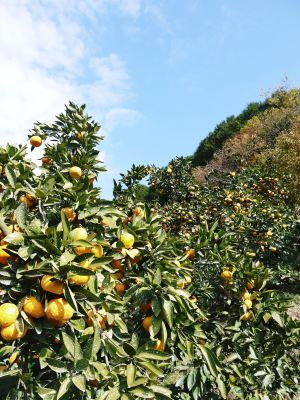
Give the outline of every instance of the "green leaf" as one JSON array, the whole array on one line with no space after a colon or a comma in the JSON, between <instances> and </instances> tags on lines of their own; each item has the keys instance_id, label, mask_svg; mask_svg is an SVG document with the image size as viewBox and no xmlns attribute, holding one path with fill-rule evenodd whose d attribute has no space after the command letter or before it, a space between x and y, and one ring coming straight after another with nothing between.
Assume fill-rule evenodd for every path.
<instances>
[{"instance_id":1,"label":"green leaf","mask_svg":"<svg viewBox=\"0 0 300 400\"><path fill-rule=\"evenodd\" d=\"M190 372L187 377L187 387L190 392L193 388L196 382L197 376L197 371L194 367Z\"/></svg>"},{"instance_id":2,"label":"green leaf","mask_svg":"<svg viewBox=\"0 0 300 400\"><path fill-rule=\"evenodd\" d=\"M132 364L128 364L127 367L126 375L127 379L127 386L130 388L135 380L136 374L136 367Z\"/></svg>"},{"instance_id":3,"label":"green leaf","mask_svg":"<svg viewBox=\"0 0 300 400\"><path fill-rule=\"evenodd\" d=\"M24 243L24 235L20 232L13 232L5 237L5 241L11 244L16 245L20 245Z\"/></svg>"},{"instance_id":4,"label":"green leaf","mask_svg":"<svg viewBox=\"0 0 300 400\"><path fill-rule=\"evenodd\" d=\"M153 373L158 376L163 376L164 374L163 370L158 367L154 364L148 361L146 363L146 361L144 362L139 362L139 365L145 368L150 372Z\"/></svg>"},{"instance_id":5,"label":"green leaf","mask_svg":"<svg viewBox=\"0 0 300 400\"><path fill-rule=\"evenodd\" d=\"M134 400L134 396L133 398L130 394L124 393L123 395L122 393L121 400Z\"/></svg>"},{"instance_id":6,"label":"green leaf","mask_svg":"<svg viewBox=\"0 0 300 400\"><path fill-rule=\"evenodd\" d=\"M140 398L144 398L148 399L151 398L155 398L155 395L153 391L144 386L140 386L130 391L130 393L131 393Z\"/></svg>"},{"instance_id":7,"label":"green leaf","mask_svg":"<svg viewBox=\"0 0 300 400\"><path fill-rule=\"evenodd\" d=\"M41 249L46 253L48 254L49 253L55 255L61 255L61 251L48 239L44 238L42 239L32 239L32 243L34 243L37 247Z\"/></svg>"},{"instance_id":8,"label":"green leaf","mask_svg":"<svg viewBox=\"0 0 300 400\"><path fill-rule=\"evenodd\" d=\"M202 345L199 345L201 352L205 359L211 373L214 377L217 377L218 373L217 367L218 368L219 367L219 363L216 357L210 348L207 347Z\"/></svg>"},{"instance_id":9,"label":"green leaf","mask_svg":"<svg viewBox=\"0 0 300 400\"><path fill-rule=\"evenodd\" d=\"M73 383L80 391L85 392L86 388L86 379L84 375L77 375L72 377L72 381Z\"/></svg>"},{"instance_id":10,"label":"green leaf","mask_svg":"<svg viewBox=\"0 0 300 400\"><path fill-rule=\"evenodd\" d=\"M27 261L33 252L33 250L31 246L23 246L18 249L18 256L24 260L25 261Z\"/></svg>"},{"instance_id":11,"label":"green leaf","mask_svg":"<svg viewBox=\"0 0 300 400\"><path fill-rule=\"evenodd\" d=\"M0 358L4 357L5 355L9 354L13 351L13 347L12 346L8 346L8 345L6 346L2 346L0 349Z\"/></svg>"},{"instance_id":12,"label":"green leaf","mask_svg":"<svg viewBox=\"0 0 300 400\"><path fill-rule=\"evenodd\" d=\"M46 358L46 361L48 365L50 368L51 369L56 372L59 373L67 372L68 370L67 365L62 361L57 359L51 358Z\"/></svg>"},{"instance_id":13,"label":"green leaf","mask_svg":"<svg viewBox=\"0 0 300 400\"><path fill-rule=\"evenodd\" d=\"M162 308L163 310L163 314L166 321L171 328L172 328L173 324L173 306L172 302L167 300L163 300Z\"/></svg>"},{"instance_id":14,"label":"green leaf","mask_svg":"<svg viewBox=\"0 0 300 400\"><path fill-rule=\"evenodd\" d=\"M57 395L57 400L58 400L65 395L68 391L72 384L72 382L70 378L68 377L64 379L61 384Z\"/></svg>"},{"instance_id":15,"label":"green leaf","mask_svg":"<svg viewBox=\"0 0 300 400\"><path fill-rule=\"evenodd\" d=\"M17 208L14 213L16 218L17 223L20 228L24 229L26 225L26 221L28 217L28 211L26 206L25 203L22 202Z\"/></svg>"},{"instance_id":16,"label":"green leaf","mask_svg":"<svg viewBox=\"0 0 300 400\"><path fill-rule=\"evenodd\" d=\"M277 322L280 327L284 327L284 324L279 313L276 311L271 311L272 318Z\"/></svg>"},{"instance_id":17,"label":"green leaf","mask_svg":"<svg viewBox=\"0 0 300 400\"><path fill-rule=\"evenodd\" d=\"M239 354L237 353L233 353L227 357L226 358L224 361L226 363L230 363L236 360L237 359L241 360L241 358Z\"/></svg>"},{"instance_id":18,"label":"green leaf","mask_svg":"<svg viewBox=\"0 0 300 400\"><path fill-rule=\"evenodd\" d=\"M52 396L56 395L56 390L54 389L42 387L38 386L36 390L37 390L38 395L43 399L46 399Z\"/></svg>"},{"instance_id":19,"label":"green leaf","mask_svg":"<svg viewBox=\"0 0 300 400\"><path fill-rule=\"evenodd\" d=\"M155 272L153 280L153 284L157 286L159 286L161 283L161 272L159 268L157 268L157 270Z\"/></svg>"},{"instance_id":20,"label":"green leaf","mask_svg":"<svg viewBox=\"0 0 300 400\"><path fill-rule=\"evenodd\" d=\"M269 387L271 384L274 378L273 375L269 374L265 376L262 383L262 387L265 388Z\"/></svg>"},{"instance_id":21,"label":"green leaf","mask_svg":"<svg viewBox=\"0 0 300 400\"><path fill-rule=\"evenodd\" d=\"M67 240L69 236L70 228L69 222L66 215L62 210L61 213L61 218L63 230L63 239L66 240Z\"/></svg>"},{"instance_id":22,"label":"green leaf","mask_svg":"<svg viewBox=\"0 0 300 400\"><path fill-rule=\"evenodd\" d=\"M91 355L90 359L97 359L97 355L99 350L100 350L101 345L101 341L100 332L98 325L96 321L94 321L94 331L92 347Z\"/></svg>"},{"instance_id":23,"label":"green leaf","mask_svg":"<svg viewBox=\"0 0 300 400\"><path fill-rule=\"evenodd\" d=\"M17 179L14 170L8 165L6 165L5 168L5 173L9 183L12 188L15 188L17 181Z\"/></svg>"},{"instance_id":24,"label":"green leaf","mask_svg":"<svg viewBox=\"0 0 300 400\"><path fill-rule=\"evenodd\" d=\"M71 272L77 275L86 276L92 276L96 274L91 270L86 268L81 267L71 266L69 270Z\"/></svg>"},{"instance_id":25,"label":"green leaf","mask_svg":"<svg viewBox=\"0 0 300 400\"><path fill-rule=\"evenodd\" d=\"M152 309L155 316L158 317L161 312L161 303L159 299L155 296L152 298L151 305Z\"/></svg>"},{"instance_id":26,"label":"green leaf","mask_svg":"<svg viewBox=\"0 0 300 400\"><path fill-rule=\"evenodd\" d=\"M218 388L223 399L227 399L227 392L226 387L223 381L223 379L222 381L219 375L216 381L217 382Z\"/></svg>"},{"instance_id":27,"label":"green leaf","mask_svg":"<svg viewBox=\"0 0 300 400\"><path fill-rule=\"evenodd\" d=\"M169 389L163 386L153 385L151 385L150 388L152 390L156 393L161 394L171 399L172 397L172 391Z\"/></svg>"},{"instance_id":28,"label":"green leaf","mask_svg":"<svg viewBox=\"0 0 300 400\"><path fill-rule=\"evenodd\" d=\"M123 346L124 351L130 356L134 356L136 353L136 349L130 344L125 342Z\"/></svg>"},{"instance_id":29,"label":"green leaf","mask_svg":"<svg viewBox=\"0 0 300 400\"><path fill-rule=\"evenodd\" d=\"M166 325L164 322L165 321L162 321L161 330L161 339L164 344L164 346L167 342L168 337L168 333Z\"/></svg>"},{"instance_id":30,"label":"green leaf","mask_svg":"<svg viewBox=\"0 0 300 400\"><path fill-rule=\"evenodd\" d=\"M76 255L67 251L60 256L60 266L64 266L70 264L76 257Z\"/></svg>"},{"instance_id":31,"label":"green leaf","mask_svg":"<svg viewBox=\"0 0 300 400\"><path fill-rule=\"evenodd\" d=\"M73 357L75 356L75 342L73 338L66 333L64 332L62 332L62 339L65 346L70 355Z\"/></svg>"},{"instance_id":32,"label":"green leaf","mask_svg":"<svg viewBox=\"0 0 300 400\"><path fill-rule=\"evenodd\" d=\"M109 392L107 398L106 396L106 400L118 400L120 397L121 396L119 391L118 388L114 387L116 388L111 389Z\"/></svg>"},{"instance_id":33,"label":"green leaf","mask_svg":"<svg viewBox=\"0 0 300 400\"><path fill-rule=\"evenodd\" d=\"M78 341L76 336L75 335L74 342L74 361L75 363L83 358L83 355L81 347L79 342ZM87 361L88 363L88 360Z\"/></svg>"},{"instance_id":34,"label":"green leaf","mask_svg":"<svg viewBox=\"0 0 300 400\"><path fill-rule=\"evenodd\" d=\"M85 358L81 358L83 359L79 359L75 364L75 367L76 371L81 371L87 369L89 365L89 360Z\"/></svg>"},{"instance_id":35,"label":"green leaf","mask_svg":"<svg viewBox=\"0 0 300 400\"><path fill-rule=\"evenodd\" d=\"M250 353L249 358L256 360L258 359L256 354L255 351L252 346L249 346Z\"/></svg>"},{"instance_id":36,"label":"green leaf","mask_svg":"<svg viewBox=\"0 0 300 400\"><path fill-rule=\"evenodd\" d=\"M154 316L152 316L152 318L151 325L149 330L150 336L152 339L158 334L161 328L162 321L161 318L158 318Z\"/></svg>"},{"instance_id":37,"label":"green leaf","mask_svg":"<svg viewBox=\"0 0 300 400\"><path fill-rule=\"evenodd\" d=\"M98 258L91 263L92 266L96 268L100 267L106 264L109 264L114 258L115 257L107 256L103 256L100 258Z\"/></svg>"},{"instance_id":38,"label":"green leaf","mask_svg":"<svg viewBox=\"0 0 300 400\"><path fill-rule=\"evenodd\" d=\"M78 312L78 309L76 299L68 284L67 283L64 287L64 295L66 300L68 301L72 308Z\"/></svg>"},{"instance_id":39,"label":"green leaf","mask_svg":"<svg viewBox=\"0 0 300 400\"><path fill-rule=\"evenodd\" d=\"M191 360L194 358L194 346L192 342L187 340L186 342L186 346L187 352L188 355Z\"/></svg>"},{"instance_id":40,"label":"green leaf","mask_svg":"<svg viewBox=\"0 0 300 400\"><path fill-rule=\"evenodd\" d=\"M145 350L137 354L137 358L145 359L158 360L168 360L170 357L171 356L163 352L156 350L152 349L154 350Z\"/></svg>"},{"instance_id":41,"label":"green leaf","mask_svg":"<svg viewBox=\"0 0 300 400\"><path fill-rule=\"evenodd\" d=\"M168 291L170 294L178 296L179 298L182 297L188 299L190 298L190 294L187 290L181 289L176 289L172 287L170 287L169 286Z\"/></svg>"},{"instance_id":42,"label":"green leaf","mask_svg":"<svg viewBox=\"0 0 300 400\"><path fill-rule=\"evenodd\" d=\"M240 387L233 385L231 386L231 390L236 397L242 400L244 400L245 399L243 389Z\"/></svg>"}]
</instances>

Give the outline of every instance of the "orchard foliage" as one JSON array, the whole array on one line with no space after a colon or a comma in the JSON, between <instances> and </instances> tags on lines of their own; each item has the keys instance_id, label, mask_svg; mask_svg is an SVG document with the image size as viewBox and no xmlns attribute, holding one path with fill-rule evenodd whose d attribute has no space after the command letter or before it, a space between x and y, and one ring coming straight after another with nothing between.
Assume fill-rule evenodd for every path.
<instances>
[{"instance_id":1,"label":"orchard foliage","mask_svg":"<svg viewBox=\"0 0 300 400\"><path fill-rule=\"evenodd\" d=\"M70 103L52 124L36 123L28 138L33 150L44 143L41 167L36 166L26 158L26 146L0 148L1 173L0 214L1 241L0 254L0 392L3 399L87 400L178 399L263 399L266 394L273 399L283 399L296 393L299 372L298 348L299 324L285 313L290 302L277 291L280 276L286 273L285 281L292 278L289 268L291 254L298 251L297 233L299 229L294 212L286 206L288 178L280 179L253 171L211 177L205 186L194 184L190 160L176 157L166 168L135 166L115 184L113 203L100 198L100 189L93 185L104 168L99 158L100 126L87 115L84 107ZM140 184L148 177L150 182L146 204L140 202Z\"/></svg>"},{"instance_id":2,"label":"orchard foliage","mask_svg":"<svg viewBox=\"0 0 300 400\"><path fill-rule=\"evenodd\" d=\"M222 368L225 385L215 380L220 393L216 395L216 389L206 378L206 367L199 363L199 355L195 355L194 362L178 368L178 372L174 379L179 387L177 397L181 399L197 398L226 398L257 399L267 394L273 398L283 398L288 393L296 392L298 368L295 350L298 346L299 324L288 317L286 311L290 303L287 296L282 296L282 291L293 290L299 285L299 264L296 260L299 246L299 224L297 212L288 206L288 177L267 176L256 167L237 173L212 173L201 187L194 182L190 161L178 157L165 168L152 169L149 178L150 190L155 196L151 206L163 214L163 229L172 236L184 238L192 252L190 257L193 266L192 293L201 309L205 310L208 318L203 324L202 328ZM251 301L249 310L245 304L245 297Z\"/></svg>"},{"instance_id":3,"label":"orchard foliage","mask_svg":"<svg viewBox=\"0 0 300 400\"><path fill-rule=\"evenodd\" d=\"M26 147L15 148L11 146L1 149L1 226L2 232L0 281L1 285L0 302L6 308L0 309L1 335L1 366L0 383L2 399L98 399L171 398L171 389L162 383L164 377L174 366L193 359L193 352L197 352L210 377L222 380L222 373L213 350L201 342L206 338L201 325L207 318L191 297L190 287L192 267L190 263L181 264L186 258L186 244L182 239L168 236L162 228L159 215L143 205L130 216L110 203L99 198L99 190L93 186L94 176L104 168L98 161L99 152L95 147L102 138L98 134L99 126L86 115L84 108L71 103L52 125L37 123L29 137L37 136L46 143L40 171L25 159ZM8 311L17 306L17 312L7 321ZM30 139L33 151L39 141Z\"/></svg>"}]
</instances>

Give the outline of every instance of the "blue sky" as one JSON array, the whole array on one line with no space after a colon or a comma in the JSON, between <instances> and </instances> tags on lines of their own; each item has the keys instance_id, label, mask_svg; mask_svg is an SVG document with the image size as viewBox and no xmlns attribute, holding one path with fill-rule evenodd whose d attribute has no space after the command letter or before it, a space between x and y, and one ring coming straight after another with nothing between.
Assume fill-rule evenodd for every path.
<instances>
[{"instance_id":1,"label":"blue sky","mask_svg":"<svg viewBox=\"0 0 300 400\"><path fill-rule=\"evenodd\" d=\"M287 73L291 85L299 85L300 58L298 50L300 35L299 13L300 3L296 0L253 0L249 2L237 0L39 0L5 0L0 3L0 61L1 123L0 142L24 140L35 119L50 121L69 99L87 103L88 109L102 125L106 139L101 148L109 172L99 178L105 198L111 195L112 179L135 163L165 164L176 155L188 155L194 152L199 142L221 120L240 111L251 101L262 99L264 94L278 87Z\"/></svg>"}]
</instances>

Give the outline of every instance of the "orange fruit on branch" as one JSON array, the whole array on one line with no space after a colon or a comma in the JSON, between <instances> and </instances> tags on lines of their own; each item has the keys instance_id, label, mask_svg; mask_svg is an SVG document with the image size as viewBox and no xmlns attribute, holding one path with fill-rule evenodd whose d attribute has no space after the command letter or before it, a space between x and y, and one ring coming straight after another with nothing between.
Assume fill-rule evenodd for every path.
<instances>
[{"instance_id":1,"label":"orange fruit on branch","mask_svg":"<svg viewBox=\"0 0 300 400\"><path fill-rule=\"evenodd\" d=\"M82 175L82 171L80 167L74 166L69 169L69 174L73 179L78 180L80 179Z\"/></svg>"},{"instance_id":2,"label":"orange fruit on branch","mask_svg":"<svg viewBox=\"0 0 300 400\"><path fill-rule=\"evenodd\" d=\"M145 313L151 309L151 304L149 303L142 303L140 307L143 313Z\"/></svg>"},{"instance_id":3,"label":"orange fruit on branch","mask_svg":"<svg viewBox=\"0 0 300 400\"><path fill-rule=\"evenodd\" d=\"M245 300L243 304L244 304L244 305L247 309L251 309L252 307L252 301L248 299L246 300Z\"/></svg>"},{"instance_id":4,"label":"orange fruit on branch","mask_svg":"<svg viewBox=\"0 0 300 400\"><path fill-rule=\"evenodd\" d=\"M249 290L253 290L254 288L254 282L252 281L250 281L246 283L246 288Z\"/></svg>"},{"instance_id":5,"label":"orange fruit on branch","mask_svg":"<svg viewBox=\"0 0 300 400\"><path fill-rule=\"evenodd\" d=\"M6 341L10 341L22 338L23 337L26 335L28 329L26 325L25 325L23 330L21 333L18 329L16 321L11 324L7 326L2 327L1 332L1 337Z\"/></svg>"},{"instance_id":6,"label":"orange fruit on branch","mask_svg":"<svg viewBox=\"0 0 300 400\"><path fill-rule=\"evenodd\" d=\"M156 342L155 346L154 347L155 350L163 352L165 347L163 341L159 339Z\"/></svg>"},{"instance_id":7,"label":"orange fruit on branch","mask_svg":"<svg viewBox=\"0 0 300 400\"><path fill-rule=\"evenodd\" d=\"M226 279L224 280L231 279L233 277L233 273L232 272L228 270L223 270L225 271L222 271L220 275L222 279Z\"/></svg>"},{"instance_id":8,"label":"orange fruit on branch","mask_svg":"<svg viewBox=\"0 0 300 400\"><path fill-rule=\"evenodd\" d=\"M86 320L87 325L92 326L94 320L97 320L102 329L106 329L107 328L106 323L107 320L105 316L104 318L101 314L97 312L96 315L94 314L93 310L89 310L87 313L88 317L84 319Z\"/></svg>"},{"instance_id":9,"label":"orange fruit on branch","mask_svg":"<svg viewBox=\"0 0 300 400\"><path fill-rule=\"evenodd\" d=\"M196 249L188 249L186 252L187 258L190 260L194 259L195 255L196 255L195 250Z\"/></svg>"},{"instance_id":10,"label":"orange fruit on branch","mask_svg":"<svg viewBox=\"0 0 300 400\"><path fill-rule=\"evenodd\" d=\"M52 159L48 157L43 157L41 158L42 164L48 165L52 164Z\"/></svg>"},{"instance_id":11,"label":"orange fruit on branch","mask_svg":"<svg viewBox=\"0 0 300 400\"><path fill-rule=\"evenodd\" d=\"M78 227L69 232L70 237L73 242L83 240L87 240L88 234L85 228L81 227Z\"/></svg>"},{"instance_id":12,"label":"orange fruit on branch","mask_svg":"<svg viewBox=\"0 0 300 400\"><path fill-rule=\"evenodd\" d=\"M32 147L40 147L42 145L42 141L43 142L41 137L36 135L35 135L31 137L29 141Z\"/></svg>"},{"instance_id":13,"label":"orange fruit on branch","mask_svg":"<svg viewBox=\"0 0 300 400\"><path fill-rule=\"evenodd\" d=\"M245 321L249 321L251 318L251 313L247 311L247 312L242 315L241 320Z\"/></svg>"},{"instance_id":14,"label":"orange fruit on branch","mask_svg":"<svg viewBox=\"0 0 300 400\"><path fill-rule=\"evenodd\" d=\"M244 300L251 300L251 294L249 292L245 292L243 296Z\"/></svg>"},{"instance_id":15,"label":"orange fruit on branch","mask_svg":"<svg viewBox=\"0 0 300 400\"><path fill-rule=\"evenodd\" d=\"M11 303L3 303L0 307L0 326L5 327L10 325L14 323L17 319L19 315L19 311L17 306L15 304Z\"/></svg>"},{"instance_id":16,"label":"orange fruit on branch","mask_svg":"<svg viewBox=\"0 0 300 400\"><path fill-rule=\"evenodd\" d=\"M53 279L55 278L51 275L44 275L42 278L41 282L41 286L43 290L48 292L53 293L58 295L63 294L64 284L64 282L59 280Z\"/></svg>"},{"instance_id":17,"label":"orange fruit on branch","mask_svg":"<svg viewBox=\"0 0 300 400\"><path fill-rule=\"evenodd\" d=\"M90 276L88 275L84 275L74 274L69 277L68 280L69 283L75 285L83 285L87 284L90 278ZM89 268L85 266L88 265L89 265L89 260L86 260L79 264L81 264L82 268ZM85 262L86 261L88 262Z\"/></svg>"},{"instance_id":18,"label":"orange fruit on branch","mask_svg":"<svg viewBox=\"0 0 300 400\"><path fill-rule=\"evenodd\" d=\"M135 239L133 235L129 233L126 232L121 235L120 240L123 244L126 249L128 249L132 247L135 241Z\"/></svg>"},{"instance_id":19,"label":"orange fruit on branch","mask_svg":"<svg viewBox=\"0 0 300 400\"><path fill-rule=\"evenodd\" d=\"M94 254L95 257L99 258L103 256L103 248L101 244L99 244L91 248L91 253Z\"/></svg>"},{"instance_id":20,"label":"orange fruit on branch","mask_svg":"<svg viewBox=\"0 0 300 400\"><path fill-rule=\"evenodd\" d=\"M5 245L0 246L0 264L7 265L7 260L13 257L5 251L5 250L7 246L7 244L3 244Z\"/></svg>"},{"instance_id":21,"label":"orange fruit on branch","mask_svg":"<svg viewBox=\"0 0 300 400\"><path fill-rule=\"evenodd\" d=\"M149 317L144 318L142 322L143 329L148 332L152 323L152 316L147 316Z\"/></svg>"},{"instance_id":22,"label":"orange fruit on branch","mask_svg":"<svg viewBox=\"0 0 300 400\"><path fill-rule=\"evenodd\" d=\"M125 284L121 282L117 282L115 285L115 289L118 294L120 295L124 293L126 288Z\"/></svg>"},{"instance_id":23,"label":"orange fruit on branch","mask_svg":"<svg viewBox=\"0 0 300 400\"><path fill-rule=\"evenodd\" d=\"M75 248L74 249L74 250L77 255L90 254L91 252L91 248L89 247L80 246Z\"/></svg>"},{"instance_id":24,"label":"orange fruit on branch","mask_svg":"<svg viewBox=\"0 0 300 400\"><path fill-rule=\"evenodd\" d=\"M118 270L123 271L124 269L123 265L122 267L122 263L121 259L114 259L116 260L112 260L111 264L113 268Z\"/></svg>"},{"instance_id":25,"label":"orange fruit on branch","mask_svg":"<svg viewBox=\"0 0 300 400\"><path fill-rule=\"evenodd\" d=\"M70 305L65 299L61 298L55 298L57 299L52 299L48 304L46 311L46 315L47 319L61 322L63 321L67 321L72 318L74 311L72 307Z\"/></svg>"},{"instance_id":26,"label":"orange fruit on branch","mask_svg":"<svg viewBox=\"0 0 300 400\"><path fill-rule=\"evenodd\" d=\"M64 208L62 210L66 216L69 222L73 222L76 218L76 213L72 208L68 207Z\"/></svg>"},{"instance_id":27,"label":"orange fruit on branch","mask_svg":"<svg viewBox=\"0 0 300 400\"><path fill-rule=\"evenodd\" d=\"M43 306L39 300L37 300L34 296L30 296L26 298L23 305L23 309L25 312L27 314L34 318L42 318L44 315L44 310Z\"/></svg>"},{"instance_id":28,"label":"orange fruit on branch","mask_svg":"<svg viewBox=\"0 0 300 400\"><path fill-rule=\"evenodd\" d=\"M27 195L21 195L19 199L19 202L22 203L22 202L26 204L25 205L29 208L32 208L34 205L34 199L31 195L25 194Z\"/></svg>"}]
</instances>

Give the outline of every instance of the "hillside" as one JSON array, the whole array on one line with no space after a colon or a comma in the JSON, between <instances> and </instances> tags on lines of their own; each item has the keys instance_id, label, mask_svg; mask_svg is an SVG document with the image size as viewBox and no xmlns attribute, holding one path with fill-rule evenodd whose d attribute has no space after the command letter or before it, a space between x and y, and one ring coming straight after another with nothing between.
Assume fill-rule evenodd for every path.
<instances>
[{"instance_id":1,"label":"hillside","mask_svg":"<svg viewBox=\"0 0 300 400\"><path fill-rule=\"evenodd\" d=\"M217 150L221 149L226 140L227 140L233 136L246 124L248 120L255 116L259 114L270 107L268 100L263 102L253 102L248 105L239 115L235 116L230 116L225 120L218 124L213 131L208 134L200 143L198 147L193 156L193 166L205 166L212 158L214 154Z\"/></svg>"},{"instance_id":2,"label":"hillside","mask_svg":"<svg viewBox=\"0 0 300 400\"><path fill-rule=\"evenodd\" d=\"M276 92L261 105L264 109L244 121L244 125L234 132L233 130L230 131L231 137L224 140L220 146L215 146L213 154L208 161L205 166L196 167L194 171L197 182L203 182L213 172L221 171L226 172L243 170L252 166L256 166L263 169L266 174L275 172L281 176L285 176L289 177L288 187L290 192L290 200L294 203L298 203L300 188L299 184L300 168L300 117L299 113L300 101L300 89L293 89L291 90L280 90ZM211 137L218 136L217 131L206 139L201 143L212 143ZM204 149L204 145L200 144L200 148ZM229 132L228 125L226 125Z\"/></svg>"}]
</instances>

